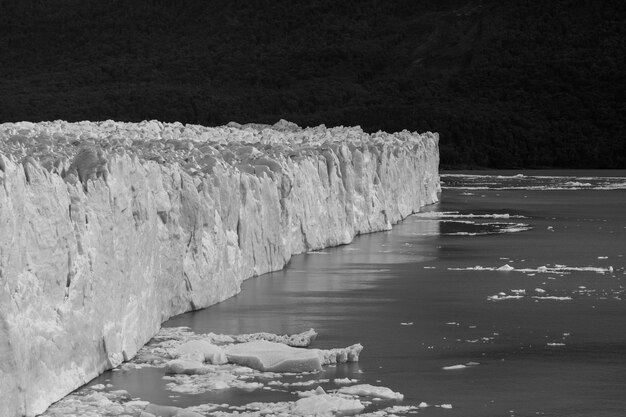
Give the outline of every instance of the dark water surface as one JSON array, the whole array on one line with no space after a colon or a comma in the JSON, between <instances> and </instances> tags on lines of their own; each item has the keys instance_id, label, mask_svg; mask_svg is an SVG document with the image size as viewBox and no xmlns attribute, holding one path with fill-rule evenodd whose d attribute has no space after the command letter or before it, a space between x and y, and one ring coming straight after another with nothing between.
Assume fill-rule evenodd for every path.
<instances>
[{"instance_id":1,"label":"dark water surface","mask_svg":"<svg viewBox=\"0 0 626 417\"><path fill-rule=\"evenodd\" d=\"M285 270L248 280L238 296L204 310L177 316L164 326L188 326L198 333L212 332L230 334L260 332L297 333L313 327L319 334L313 348L344 347L360 341L365 347L359 363L331 368L314 378L351 377L362 383L386 386L405 395L404 405L452 404L452 410L429 406L418 413L425 416L626 416L626 171L547 172L504 173L442 175L444 188L441 203L425 208L426 214L412 216L391 231L361 236L349 245L294 257ZM274 392L229 390L211 394L174 396L164 388L161 369L147 369L129 372L111 372L99 377L148 401L182 406L206 402L243 404L255 401L293 401L296 396ZM465 368L447 370L443 367L466 364Z\"/></svg>"}]
</instances>

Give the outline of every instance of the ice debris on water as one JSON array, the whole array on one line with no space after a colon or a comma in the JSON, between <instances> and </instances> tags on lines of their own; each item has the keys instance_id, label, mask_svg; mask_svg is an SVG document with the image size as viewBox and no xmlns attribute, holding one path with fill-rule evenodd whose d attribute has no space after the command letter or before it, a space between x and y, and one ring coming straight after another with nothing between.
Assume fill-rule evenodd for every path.
<instances>
[{"instance_id":1,"label":"ice debris on water","mask_svg":"<svg viewBox=\"0 0 626 417\"><path fill-rule=\"evenodd\" d=\"M358 395L358 396L375 398L393 400L403 400L404 396L403 394L393 391L387 387L375 386L368 384L362 384L358 385L354 385L340 388L337 392L341 394Z\"/></svg>"},{"instance_id":2,"label":"ice debris on water","mask_svg":"<svg viewBox=\"0 0 626 417\"><path fill-rule=\"evenodd\" d=\"M330 379L317 379L286 382L281 378L314 375L323 365L353 361L357 361L362 346L358 344L338 349L311 349L289 346L288 343L308 343L315 334L313 330L296 335L282 336L268 334L236 335L197 334L184 327L164 328L146 345L132 361L133 364L165 368L166 389L176 393L197 394L234 388L250 392L259 389L288 392L289 388L318 386L312 389L291 392L300 399L280 402L259 402L236 406L225 404L202 404L185 408L159 405L131 398L127 392L122 390L110 390L111 385L97 384L76 391L50 407L41 417L59 417L69 415L164 415L176 417L198 417L208 415L231 416L242 415L259 417L269 415L285 416L348 415L359 413L374 401L401 401L405 396L386 387L367 384L358 384L356 379L336 378L331 381L340 388L327 392L318 384L331 383ZM426 403L416 406L392 406L375 410L365 415L383 417L412 412L424 407ZM282 344L271 340L283 340Z\"/></svg>"},{"instance_id":3,"label":"ice debris on water","mask_svg":"<svg viewBox=\"0 0 626 417\"><path fill-rule=\"evenodd\" d=\"M467 366L463 364L460 364L456 365L446 366L441 369L445 370L457 370L466 368Z\"/></svg>"},{"instance_id":4,"label":"ice debris on water","mask_svg":"<svg viewBox=\"0 0 626 417\"><path fill-rule=\"evenodd\" d=\"M553 266L548 266L546 265L535 268L516 268L508 264L506 264L499 267L475 266L469 267L449 267L448 270L455 271L504 271L506 272L511 271L524 273L528 274L533 273L549 273L559 275L565 275L574 272L590 272L602 274L613 273L614 269L612 266L604 267L584 266L586 267L573 267L557 264Z\"/></svg>"}]
</instances>

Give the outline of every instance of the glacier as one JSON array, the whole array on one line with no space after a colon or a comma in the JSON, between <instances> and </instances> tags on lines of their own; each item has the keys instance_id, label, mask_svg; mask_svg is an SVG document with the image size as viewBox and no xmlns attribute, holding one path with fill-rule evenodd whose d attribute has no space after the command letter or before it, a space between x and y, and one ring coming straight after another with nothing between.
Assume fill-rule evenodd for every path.
<instances>
[{"instance_id":1,"label":"glacier","mask_svg":"<svg viewBox=\"0 0 626 417\"><path fill-rule=\"evenodd\" d=\"M0 124L0 416L34 416L76 388L132 357L159 329L162 322L175 315L215 304L238 293L244 279L280 269L296 254L348 243L358 234L384 230L428 204L436 202L440 191L438 134L429 132L365 133L358 127L301 127L283 120L273 125L231 123L213 128L179 123L143 122L21 122Z\"/></svg>"}]
</instances>

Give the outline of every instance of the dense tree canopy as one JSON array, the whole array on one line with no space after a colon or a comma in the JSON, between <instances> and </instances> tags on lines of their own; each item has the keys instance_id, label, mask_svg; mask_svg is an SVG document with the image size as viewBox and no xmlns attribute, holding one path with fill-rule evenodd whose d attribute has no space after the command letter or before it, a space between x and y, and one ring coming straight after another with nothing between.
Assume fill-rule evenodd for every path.
<instances>
[{"instance_id":1,"label":"dense tree canopy","mask_svg":"<svg viewBox=\"0 0 626 417\"><path fill-rule=\"evenodd\" d=\"M427 130L440 132L443 167L626 167L625 86L626 12L621 1L369 0L0 0L0 122L24 120L115 120L136 121L147 119L216 125L230 121L272 123L283 117L302 125L361 125L366 131Z\"/></svg>"}]
</instances>

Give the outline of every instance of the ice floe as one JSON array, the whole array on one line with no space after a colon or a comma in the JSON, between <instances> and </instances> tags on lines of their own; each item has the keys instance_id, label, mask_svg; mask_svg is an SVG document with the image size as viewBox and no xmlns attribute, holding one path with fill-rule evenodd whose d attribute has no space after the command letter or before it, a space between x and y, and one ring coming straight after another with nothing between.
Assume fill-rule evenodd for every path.
<instances>
[{"instance_id":1,"label":"ice floe","mask_svg":"<svg viewBox=\"0 0 626 417\"><path fill-rule=\"evenodd\" d=\"M561 176L535 176L531 175L525 176L513 175L509 176L495 175L451 174L442 174L441 176L443 189L463 190L462 195L467 195L468 191L477 190L517 190L550 191L589 190L617 190L626 189L626 178L601 176L593 177Z\"/></svg>"},{"instance_id":2,"label":"ice floe","mask_svg":"<svg viewBox=\"0 0 626 417\"><path fill-rule=\"evenodd\" d=\"M455 271L513 271L527 274L534 273L547 273L559 275L564 275L576 272L590 272L602 274L613 273L615 269L611 266L605 267L583 266L585 267L574 267L557 264L553 266L548 266L546 265L535 268L516 268L508 264L506 264L498 267L484 266L460 267L449 267L448 270Z\"/></svg>"},{"instance_id":3,"label":"ice floe","mask_svg":"<svg viewBox=\"0 0 626 417\"><path fill-rule=\"evenodd\" d=\"M366 407L358 399L346 398L334 395L322 394L303 398L295 402L294 406L291 408L291 412L295 415L307 416L332 415L340 413L344 415L355 414L363 410Z\"/></svg>"},{"instance_id":4,"label":"ice floe","mask_svg":"<svg viewBox=\"0 0 626 417\"><path fill-rule=\"evenodd\" d=\"M252 368L260 371L283 372L307 372L321 370L322 364L320 356L316 350L312 350L292 347L279 343L271 342L263 340L259 340L231 345L225 349L227 353L228 361L234 363Z\"/></svg>"},{"instance_id":5,"label":"ice floe","mask_svg":"<svg viewBox=\"0 0 626 417\"><path fill-rule=\"evenodd\" d=\"M464 214L457 211L446 211L444 212L430 211L428 212L422 212L414 214L412 216L419 219L480 219L493 218L498 219L521 218L525 218L524 216L518 215L513 215L506 213L477 214L470 213Z\"/></svg>"},{"instance_id":6,"label":"ice floe","mask_svg":"<svg viewBox=\"0 0 626 417\"><path fill-rule=\"evenodd\" d=\"M462 369L467 368L467 365L461 364L457 364L459 365L454 365L442 367L443 370L458 370Z\"/></svg>"},{"instance_id":7,"label":"ice floe","mask_svg":"<svg viewBox=\"0 0 626 417\"><path fill-rule=\"evenodd\" d=\"M359 343L346 348L330 349L308 349L288 344L309 344L316 334L313 330L295 335L276 335L265 333L242 335L197 334L184 327L162 329L139 353L132 361L123 365L147 366L163 368L166 374L163 378L166 389L174 393L193 395L236 388L245 391L265 390L282 392L300 398L293 401L251 403L237 406L207 403L184 408L155 404L131 398L127 391L113 390L110 384L95 384L76 391L49 408L42 416L57 417L69 415L129 415L186 417L213 416L275 416L348 415L359 413L374 401L400 401L405 396L386 387L363 384L352 378L318 378L292 381L293 379L315 375L324 365L358 360L362 347ZM398 406L383 408L373 406L372 415L385 417L417 409L417 406ZM339 388L326 392L319 384L332 384ZM307 390L297 389L317 386Z\"/></svg>"},{"instance_id":8,"label":"ice floe","mask_svg":"<svg viewBox=\"0 0 626 417\"><path fill-rule=\"evenodd\" d=\"M356 379L344 378L337 378L333 380L334 383L338 385L345 385L354 384L358 382Z\"/></svg>"},{"instance_id":9,"label":"ice floe","mask_svg":"<svg viewBox=\"0 0 626 417\"><path fill-rule=\"evenodd\" d=\"M341 387L337 392L341 394L356 395L364 397L368 397L375 398L393 400L403 400L404 396L403 394L393 391L387 387L375 386L368 384L361 384L344 387Z\"/></svg>"}]
</instances>

